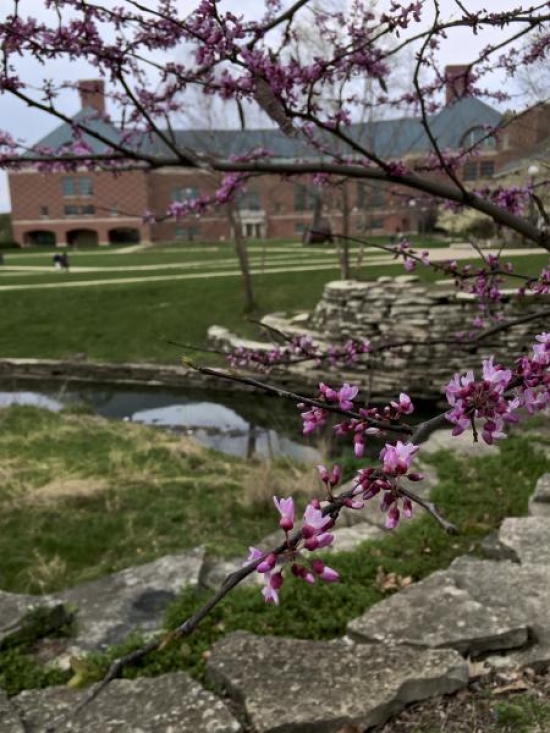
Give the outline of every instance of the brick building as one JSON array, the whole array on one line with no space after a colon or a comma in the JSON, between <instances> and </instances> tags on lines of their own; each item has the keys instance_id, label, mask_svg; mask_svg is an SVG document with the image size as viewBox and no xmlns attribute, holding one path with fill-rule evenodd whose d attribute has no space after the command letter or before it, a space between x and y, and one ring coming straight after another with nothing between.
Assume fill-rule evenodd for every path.
<instances>
[{"instance_id":1,"label":"brick building","mask_svg":"<svg viewBox=\"0 0 550 733\"><path fill-rule=\"evenodd\" d=\"M186 240L219 241L232 236L226 207L221 206L204 215L178 220L163 218L171 201L181 201L215 191L222 176L184 166L184 159L181 165L114 173L78 169L73 172L39 172L32 164L9 174L14 239L22 245L39 244L102 244ZM308 180L282 180L272 175L253 178L237 203L244 234L255 238L301 238L316 211L334 231L357 235L419 231L428 231L435 219L434 203L421 195L414 198L395 187L366 181L348 181L331 189L313 187ZM478 99L462 96L467 80L464 66L447 67L446 107L430 118L430 127L441 148L451 151L477 142L485 136L486 126L496 127L507 118ZM175 131L174 144L181 151L205 152L227 158L260 147L272 150L274 160L291 161L312 155L298 140L285 137L278 129L252 130ZM463 166L462 177L469 183L490 179L497 171L529 146L535 146L547 134L550 108L540 106L508 124L498 141L488 137L475 158ZM408 117L353 125L349 132L367 143L381 158L413 161L426 157L431 145L418 118ZM105 114L103 81L92 80L80 82L81 111L73 119L92 128L102 139L83 134L83 139L96 154L106 153L113 143L122 141L121 132L105 118L92 118L97 113ZM73 128L64 123L37 144L44 150L57 151L73 143ZM150 156L175 156L161 140L142 139L136 144ZM152 224L142 221L146 210L156 214L158 221Z\"/></svg>"}]
</instances>

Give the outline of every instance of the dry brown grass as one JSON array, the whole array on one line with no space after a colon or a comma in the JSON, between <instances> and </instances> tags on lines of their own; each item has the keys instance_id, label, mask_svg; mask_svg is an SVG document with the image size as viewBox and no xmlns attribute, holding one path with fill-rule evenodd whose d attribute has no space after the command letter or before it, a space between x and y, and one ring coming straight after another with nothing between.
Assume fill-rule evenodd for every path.
<instances>
[{"instance_id":1,"label":"dry brown grass","mask_svg":"<svg viewBox=\"0 0 550 733\"><path fill-rule=\"evenodd\" d=\"M38 551L33 552L33 565L21 573L21 586L23 590L27 590L35 592L37 585L43 593L52 585L56 585L59 580L64 578L67 572L67 563L57 554L50 558L47 558Z\"/></svg>"},{"instance_id":2,"label":"dry brown grass","mask_svg":"<svg viewBox=\"0 0 550 733\"><path fill-rule=\"evenodd\" d=\"M243 491L241 500L243 504L258 506L272 505L273 496L284 497L292 496L306 500L319 494L320 485L315 468L311 466L300 466L288 461L277 461L263 460L248 467L242 478Z\"/></svg>"},{"instance_id":3,"label":"dry brown grass","mask_svg":"<svg viewBox=\"0 0 550 733\"><path fill-rule=\"evenodd\" d=\"M169 451L179 457L184 458L190 456L199 456L204 454L206 450L196 439L186 436L176 436L178 437L162 435L163 440L161 440L161 445L165 446Z\"/></svg>"},{"instance_id":4,"label":"dry brown grass","mask_svg":"<svg viewBox=\"0 0 550 733\"><path fill-rule=\"evenodd\" d=\"M103 492L111 488L107 480L99 478L65 478L54 480L38 488L18 500L27 504L56 502L68 498L85 498Z\"/></svg>"}]
</instances>

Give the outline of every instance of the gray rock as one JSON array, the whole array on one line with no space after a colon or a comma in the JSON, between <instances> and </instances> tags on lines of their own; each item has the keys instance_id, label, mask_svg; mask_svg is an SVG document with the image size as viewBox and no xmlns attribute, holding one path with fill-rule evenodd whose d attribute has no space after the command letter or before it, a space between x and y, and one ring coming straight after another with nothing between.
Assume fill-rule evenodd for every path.
<instances>
[{"instance_id":1,"label":"gray rock","mask_svg":"<svg viewBox=\"0 0 550 733\"><path fill-rule=\"evenodd\" d=\"M550 517L550 472L540 477L536 485L535 490L529 501L529 514L533 516L545 516Z\"/></svg>"},{"instance_id":2,"label":"gray rock","mask_svg":"<svg viewBox=\"0 0 550 733\"><path fill-rule=\"evenodd\" d=\"M226 637L214 646L208 664L208 672L215 683L227 689L231 696L241 704L257 733L334 733L346 723L355 723L362 729L381 724L409 703L436 695L454 692L467 684L467 666L457 653L451 650L422 651L404 647L384 647L380 645L350 645L341 640L334 642L316 642L257 636L244 632L237 632Z\"/></svg>"},{"instance_id":3,"label":"gray rock","mask_svg":"<svg viewBox=\"0 0 550 733\"><path fill-rule=\"evenodd\" d=\"M130 733L214 733L238 733L243 729L230 713L224 703L182 672L153 678L142 678L134 680L116 680L110 683L101 694L67 722L56 728L56 733ZM25 733L42 733L46 727L60 716L69 712L81 699L85 692L77 692L65 687L57 687L41 690L25 691L12 700L25 725Z\"/></svg>"},{"instance_id":4,"label":"gray rock","mask_svg":"<svg viewBox=\"0 0 550 733\"><path fill-rule=\"evenodd\" d=\"M530 643L525 649L509 652L505 658L497 657L499 666L505 664L510 667L529 666L538 669L546 669L550 663L550 567L545 565L526 564L522 565L516 563L483 561L467 557L461 557L454 561L448 571L458 586L467 590L478 602L492 606L501 606L520 623L524 621L529 627Z\"/></svg>"},{"instance_id":5,"label":"gray rock","mask_svg":"<svg viewBox=\"0 0 550 733\"><path fill-rule=\"evenodd\" d=\"M489 655L486 660L490 665L500 668L510 668L515 669L527 667L531 668L539 672L545 672L550 666L550 634L539 635L536 637L536 642L525 649L519 650L513 650L504 655Z\"/></svg>"},{"instance_id":6,"label":"gray rock","mask_svg":"<svg viewBox=\"0 0 550 733\"><path fill-rule=\"evenodd\" d=\"M451 576L445 572L436 572L424 580L409 587L372 607L362 616L351 621L347 628L349 636L358 642L378 642L384 644L401 644L435 649L442 648L451 648L463 654L477 655L489 651L522 647L528 643L528 626L508 612L506 608L489 606L476 601L468 591L458 588Z\"/></svg>"},{"instance_id":7,"label":"gray rock","mask_svg":"<svg viewBox=\"0 0 550 733\"><path fill-rule=\"evenodd\" d=\"M14 594L0 591L0 643L18 629L25 616L32 608L43 605L52 605L52 602L46 597Z\"/></svg>"},{"instance_id":8,"label":"gray rock","mask_svg":"<svg viewBox=\"0 0 550 733\"><path fill-rule=\"evenodd\" d=\"M456 586L466 591L479 603L492 607L504 607L517 621L527 621L531 627L550 628L550 567L545 565L521 565L511 562L496 562L464 556L456 559L446 572L451 576Z\"/></svg>"},{"instance_id":9,"label":"gray rock","mask_svg":"<svg viewBox=\"0 0 550 733\"><path fill-rule=\"evenodd\" d=\"M386 533L381 528L365 522L351 526L333 529L331 533L334 535L334 542L326 548L325 552L329 552L352 551L363 542L383 539Z\"/></svg>"},{"instance_id":10,"label":"gray rock","mask_svg":"<svg viewBox=\"0 0 550 733\"><path fill-rule=\"evenodd\" d=\"M146 633L156 631L160 624L165 608L176 596L183 586L198 584L204 551L201 547L182 554L167 556L147 564L127 569L118 573L68 589L54 596L55 600L77 606L77 636L74 642L76 646L85 649L97 649L121 642L130 632L139 628Z\"/></svg>"},{"instance_id":11,"label":"gray rock","mask_svg":"<svg viewBox=\"0 0 550 733\"><path fill-rule=\"evenodd\" d=\"M486 558L494 560L509 560L514 562L518 561L517 555L511 548L504 545L500 542L498 532L493 532L484 538L481 543L481 548Z\"/></svg>"},{"instance_id":12,"label":"gray rock","mask_svg":"<svg viewBox=\"0 0 550 733\"><path fill-rule=\"evenodd\" d=\"M5 692L0 688L0 730L3 733L27 733L24 728L22 721L15 707L10 702Z\"/></svg>"},{"instance_id":13,"label":"gray rock","mask_svg":"<svg viewBox=\"0 0 550 733\"><path fill-rule=\"evenodd\" d=\"M509 518L502 523L499 534L499 540L505 547L509 548L514 552L521 563L529 563L550 565L550 517L538 516L533 517Z\"/></svg>"},{"instance_id":14,"label":"gray rock","mask_svg":"<svg viewBox=\"0 0 550 733\"><path fill-rule=\"evenodd\" d=\"M528 512L530 516L539 516L543 517L550 518L550 503L536 501L534 497L531 496L528 503Z\"/></svg>"},{"instance_id":15,"label":"gray rock","mask_svg":"<svg viewBox=\"0 0 550 733\"><path fill-rule=\"evenodd\" d=\"M218 590L227 577L229 575L241 569L243 565L244 558L236 560L229 560L225 561L221 560L216 561L208 560L203 565L199 581L201 586L213 590ZM241 586L252 585L263 582L262 577L257 573L253 573L240 583Z\"/></svg>"}]
</instances>

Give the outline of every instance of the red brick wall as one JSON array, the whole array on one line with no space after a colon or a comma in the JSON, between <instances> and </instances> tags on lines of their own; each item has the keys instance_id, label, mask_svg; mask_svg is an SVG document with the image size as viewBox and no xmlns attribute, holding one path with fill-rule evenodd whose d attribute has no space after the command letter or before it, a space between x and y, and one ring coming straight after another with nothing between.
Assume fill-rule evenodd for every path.
<instances>
[{"instance_id":1,"label":"red brick wall","mask_svg":"<svg viewBox=\"0 0 550 733\"><path fill-rule=\"evenodd\" d=\"M43 174L30 170L8 174L12 204L12 217L15 240L24 244L27 233L34 230L54 231L59 245L67 244L67 232L76 229L90 229L97 232L99 244L106 244L109 240L108 231L118 227L131 227L139 230L141 241L150 241L150 226L142 224L142 216L148 207L148 173L140 171L123 172L117 175L97 172L89 173L84 171L73 174L63 173ZM93 194L89 196L63 196L62 181L63 177L84 178L92 179ZM67 216L63 211L66 205L84 206L93 204L96 213L92 215ZM48 207L48 216L41 216L41 207ZM117 217L111 213L114 207L118 212Z\"/></svg>"}]
</instances>

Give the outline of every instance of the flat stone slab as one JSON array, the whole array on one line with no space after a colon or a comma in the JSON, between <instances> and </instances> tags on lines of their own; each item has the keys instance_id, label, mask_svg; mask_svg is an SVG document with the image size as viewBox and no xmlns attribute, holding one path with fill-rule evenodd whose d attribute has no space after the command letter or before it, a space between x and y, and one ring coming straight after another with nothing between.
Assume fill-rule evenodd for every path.
<instances>
[{"instance_id":1,"label":"flat stone slab","mask_svg":"<svg viewBox=\"0 0 550 733\"><path fill-rule=\"evenodd\" d=\"M218 590L229 575L242 569L245 560L244 556L242 559L230 560L205 561L200 577L200 585L211 590ZM240 586L263 584L263 576L255 572L241 581Z\"/></svg>"},{"instance_id":2,"label":"flat stone slab","mask_svg":"<svg viewBox=\"0 0 550 733\"><path fill-rule=\"evenodd\" d=\"M502 545L513 551L521 564L539 564L550 565L550 517L538 516L530 517L504 519L499 532L499 540Z\"/></svg>"},{"instance_id":3,"label":"flat stone slab","mask_svg":"<svg viewBox=\"0 0 550 733\"><path fill-rule=\"evenodd\" d=\"M512 562L496 562L464 556L456 559L446 572L450 575L457 586L465 590L479 603L493 607L500 606L506 608L515 619L527 621L532 628L550 628L550 566L535 564L522 565Z\"/></svg>"},{"instance_id":4,"label":"flat stone slab","mask_svg":"<svg viewBox=\"0 0 550 733\"><path fill-rule=\"evenodd\" d=\"M242 729L223 702L182 672L151 678L141 678L134 680L116 680L110 683L100 695L67 722L55 729L57 733L239 733ZM41 690L24 691L12 700L12 705L17 711L24 724L24 733L42 733L49 724L78 704L85 692L78 692L65 687L55 687ZM0 730L4 733L11 730L4 728L4 721L0 716ZM15 727L12 733L20 733Z\"/></svg>"},{"instance_id":5,"label":"flat stone slab","mask_svg":"<svg viewBox=\"0 0 550 733\"><path fill-rule=\"evenodd\" d=\"M144 633L156 631L160 625L165 608L176 596L183 586L197 585L204 556L204 548L196 548L185 553L167 556L150 563L126 569L118 573L68 589L53 596L58 601L77 606L77 635L73 642L75 646L84 649L98 649L121 642L130 632L140 628Z\"/></svg>"},{"instance_id":6,"label":"flat stone slab","mask_svg":"<svg viewBox=\"0 0 550 733\"><path fill-rule=\"evenodd\" d=\"M530 642L525 649L507 652L506 656L490 656L490 661L500 666L517 667L528 666L537 669L546 669L550 664L550 566L533 564L521 565L517 563L484 561L469 557L460 557L453 562L447 572L451 575L458 586L466 589L479 603L504 607L517 621L527 623L530 631Z\"/></svg>"},{"instance_id":7,"label":"flat stone slab","mask_svg":"<svg viewBox=\"0 0 550 733\"><path fill-rule=\"evenodd\" d=\"M532 498L533 502L548 505L550 511L550 473L546 473L541 476L537 482Z\"/></svg>"},{"instance_id":8,"label":"flat stone slab","mask_svg":"<svg viewBox=\"0 0 550 733\"><path fill-rule=\"evenodd\" d=\"M466 685L468 677L467 663L453 650L426 651L403 647L384 647L380 645L353 645L340 640L333 642L317 642L258 636L245 632L237 632L224 638L212 648L207 667L213 681L227 690L234 699L242 705L256 733L335 733L346 723L356 724L360 730L381 724L411 702L453 692Z\"/></svg>"},{"instance_id":9,"label":"flat stone slab","mask_svg":"<svg viewBox=\"0 0 550 733\"><path fill-rule=\"evenodd\" d=\"M354 551L362 542L369 541L380 540L387 534L384 530L367 522L364 522L353 526L343 527L337 527L330 532L334 535L334 542L322 551L328 553L344 551Z\"/></svg>"},{"instance_id":10,"label":"flat stone slab","mask_svg":"<svg viewBox=\"0 0 550 733\"><path fill-rule=\"evenodd\" d=\"M550 517L550 472L540 477L536 485L533 495L529 498L528 507L528 513L532 516L541 516ZM549 446L544 446L548 455L550 455Z\"/></svg>"},{"instance_id":11,"label":"flat stone slab","mask_svg":"<svg viewBox=\"0 0 550 733\"><path fill-rule=\"evenodd\" d=\"M29 610L36 606L53 605L53 601L45 600L45 597L17 594L0 591L0 643L17 629Z\"/></svg>"},{"instance_id":12,"label":"flat stone slab","mask_svg":"<svg viewBox=\"0 0 550 733\"><path fill-rule=\"evenodd\" d=\"M452 648L464 655L477 655L488 651L524 647L528 641L528 625L502 607L494 607L480 603L466 590L458 588L451 575L444 572L436 572L424 580L411 586L375 605L362 616L351 621L347 628L349 636L356 641L406 645L435 649Z\"/></svg>"},{"instance_id":13,"label":"flat stone slab","mask_svg":"<svg viewBox=\"0 0 550 733\"><path fill-rule=\"evenodd\" d=\"M196 548L185 553L167 556L150 563L130 568L94 581L82 584L55 594L40 596L22 595L0 592L0 642L15 631L20 625L30 608L67 604L76 607L76 636L71 638L71 647L75 654L82 650L98 649L121 642L131 632L139 628L146 633L155 631L159 628L166 607L184 586L194 585L198 583L204 556L204 548Z\"/></svg>"},{"instance_id":14,"label":"flat stone slab","mask_svg":"<svg viewBox=\"0 0 550 733\"><path fill-rule=\"evenodd\" d=\"M16 709L9 700L5 692L0 688L0 730L4 733L27 733L23 727L23 723Z\"/></svg>"}]
</instances>

